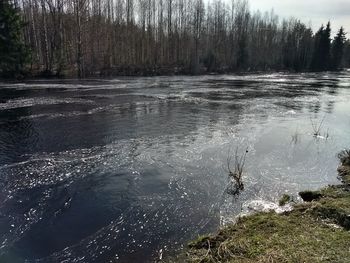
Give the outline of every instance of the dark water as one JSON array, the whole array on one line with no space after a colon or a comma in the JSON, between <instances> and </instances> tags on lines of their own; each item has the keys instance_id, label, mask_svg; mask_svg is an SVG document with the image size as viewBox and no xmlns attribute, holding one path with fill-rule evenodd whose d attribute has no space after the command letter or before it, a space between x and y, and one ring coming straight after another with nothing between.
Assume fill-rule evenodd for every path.
<instances>
[{"instance_id":1,"label":"dark water","mask_svg":"<svg viewBox=\"0 0 350 263\"><path fill-rule=\"evenodd\" d=\"M252 201L276 202L283 193L295 195L302 189L315 189L328 184L337 183L336 170L338 163L336 153L350 145L350 71L337 74L282 74L239 76L166 77L148 78L122 78L113 80L61 81L42 81L0 85L0 262L150 262L179 248L189 240L203 233L214 231L224 222L232 218L250 205ZM242 150L249 147L244 178L245 190L237 197L228 196L225 191L228 182L226 164L228 152L237 147ZM317 139L313 137L312 123L322 123L321 134Z\"/></svg>"}]
</instances>

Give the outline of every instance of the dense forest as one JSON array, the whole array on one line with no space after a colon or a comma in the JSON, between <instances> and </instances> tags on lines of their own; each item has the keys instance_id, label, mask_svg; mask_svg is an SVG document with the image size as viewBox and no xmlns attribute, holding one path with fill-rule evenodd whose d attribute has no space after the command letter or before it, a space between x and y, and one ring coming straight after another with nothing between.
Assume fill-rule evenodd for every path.
<instances>
[{"instance_id":1,"label":"dense forest","mask_svg":"<svg viewBox=\"0 0 350 263\"><path fill-rule=\"evenodd\" d=\"M241 0L224 1L220 0L209 1L197 0L0 0L0 74L10 76L18 73L29 72L34 75L51 76L76 76L80 77L118 75L194 74L210 72L263 71L271 70L310 71L336 70L350 64L350 41L346 39L344 29L340 27L335 37L331 40L331 24L322 27L315 33L301 21L293 18L281 20L273 11L267 13L251 12L247 1Z\"/></svg>"}]
</instances>

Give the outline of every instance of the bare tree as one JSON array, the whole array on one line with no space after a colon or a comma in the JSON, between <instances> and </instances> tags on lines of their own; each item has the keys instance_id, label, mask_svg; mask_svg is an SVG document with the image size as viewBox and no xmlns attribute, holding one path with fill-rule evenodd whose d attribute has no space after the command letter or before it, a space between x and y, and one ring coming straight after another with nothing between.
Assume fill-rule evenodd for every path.
<instances>
[{"instance_id":1,"label":"bare tree","mask_svg":"<svg viewBox=\"0 0 350 263\"><path fill-rule=\"evenodd\" d=\"M247 0L231 0L231 2L220 0L204 1L200 0L50 0L16 0L16 5L22 9L23 18L27 23L24 33L24 40L32 51L32 68L59 75L63 72L70 74L74 72L80 77L107 72L114 74L168 73L172 72L197 73L204 69L208 72L224 72L238 70L260 70L279 69L300 71L308 69L313 51L314 36L310 28L296 19L284 20L280 21L273 11L264 13L250 11ZM346 51L344 57L350 53Z\"/></svg>"}]
</instances>

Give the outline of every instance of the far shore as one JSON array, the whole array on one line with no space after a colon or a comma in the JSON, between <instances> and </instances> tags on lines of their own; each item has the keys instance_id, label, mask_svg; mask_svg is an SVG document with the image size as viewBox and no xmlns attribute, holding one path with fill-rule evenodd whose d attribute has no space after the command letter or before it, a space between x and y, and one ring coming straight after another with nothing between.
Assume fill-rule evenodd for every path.
<instances>
[{"instance_id":1,"label":"far shore","mask_svg":"<svg viewBox=\"0 0 350 263\"><path fill-rule=\"evenodd\" d=\"M262 70L231 70L225 69L214 71L208 71L202 70L196 73L186 70L180 70L177 68L172 69L152 70L133 69L98 71L99 72L90 73L83 77L77 77L77 74L73 72L65 72L61 73L53 72L46 72L28 71L13 77L0 77L0 80L7 82L27 80L43 80L47 79L54 80L79 79L83 80L96 79L109 79L121 77L150 77L183 76L193 76L216 75L242 75L265 74L283 73L286 74L290 73L291 74L315 73L338 72L349 70L346 68L335 71L307 71L277 70L270 69Z\"/></svg>"}]
</instances>

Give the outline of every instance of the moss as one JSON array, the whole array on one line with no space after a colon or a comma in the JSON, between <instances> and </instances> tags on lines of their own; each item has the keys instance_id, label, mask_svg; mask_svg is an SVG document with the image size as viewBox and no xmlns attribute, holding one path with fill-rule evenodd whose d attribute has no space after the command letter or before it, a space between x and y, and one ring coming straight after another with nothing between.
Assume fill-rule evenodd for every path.
<instances>
[{"instance_id":1,"label":"moss","mask_svg":"<svg viewBox=\"0 0 350 263\"><path fill-rule=\"evenodd\" d=\"M274 213L261 213L241 219L235 226L226 228L217 235L206 238L206 245L200 242L189 250L188 255L187 262L297 262L345 262L344 259L349 258L350 254L348 247L350 240L350 232L332 227L320 222L313 216L293 211L291 213L279 215Z\"/></svg>"},{"instance_id":2,"label":"moss","mask_svg":"<svg viewBox=\"0 0 350 263\"><path fill-rule=\"evenodd\" d=\"M338 168L338 172L341 178L343 183L348 186L350 186L350 150L344 150L338 155L342 165Z\"/></svg>"},{"instance_id":3,"label":"moss","mask_svg":"<svg viewBox=\"0 0 350 263\"><path fill-rule=\"evenodd\" d=\"M349 246L350 242L350 209L350 190L348 178L350 178L350 166L343 167L340 174L343 184L336 186L330 186L318 191L305 191L299 194L307 203L294 204L294 210L281 214L271 213L260 213L245 217L239 218L236 224L228 226L219 231L216 235L200 237L195 241L191 242L188 249L181 259L171 262L231 262L245 263L262 262L280 262L284 263L295 262L317 263L322 262L349 262L350 254ZM280 200L280 204L290 201L290 197L286 195Z\"/></svg>"},{"instance_id":4,"label":"moss","mask_svg":"<svg viewBox=\"0 0 350 263\"><path fill-rule=\"evenodd\" d=\"M350 193L349 193L344 185L332 185L334 186L329 186L320 190L319 192L321 193L324 198L336 198L345 197L349 196Z\"/></svg>"},{"instance_id":5,"label":"moss","mask_svg":"<svg viewBox=\"0 0 350 263\"><path fill-rule=\"evenodd\" d=\"M285 193L279 201L279 206L283 206L290 202L291 201L291 197L287 194L286 195Z\"/></svg>"},{"instance_id":6,"label":"moss","mask_svg":"<svg viewBox=\"0 0 350 263\"><path fill-rule=\"evenodd\" d=\"M340 176L342 181L344 184L349 186L350 184L350 166L345 166L343 165L338 168L338 172Z\"/></svg>"},{"instance_id":7,"label":"moss","mask_svg":"<svg viewBox=\"0 0 350 263\"><path fill-rule=\"evenodd\" d=\"M317 218L325 219L331 221L336 224L343 227L348 230L350 229L350 192L347 186L343 185L338 185L336 186L330 186L325 188L318 191L313 192L309 191L308 194L310 196L318 196L317 201L312 204L308 206L303 206L305 208L304 210L309 212L312 215ZM301 206L296 206L298 208L303 207Z\"/></svg>"},{"instance_id":8,"label":"moss","mask_svg":"<svg viewBox=\"0 0 350 263\"><path fill-rule=\"evenodd\" d=\"M347 166L350 167L350 150L345 150L341 151L338 155L339 160L340 158L341 163L343 166Z\"/></svg>"}]
</instances>

